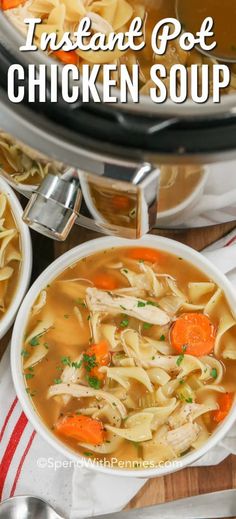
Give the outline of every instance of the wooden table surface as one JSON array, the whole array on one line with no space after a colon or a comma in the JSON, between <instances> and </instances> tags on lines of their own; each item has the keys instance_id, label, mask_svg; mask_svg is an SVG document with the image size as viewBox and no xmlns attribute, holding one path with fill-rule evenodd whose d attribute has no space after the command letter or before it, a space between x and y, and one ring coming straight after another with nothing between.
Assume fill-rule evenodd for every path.
<instances>
[{"instance_id":1,"label":"wooden table surface","mask_svg":"<svg viewBox=\"0 0 236 519\"><path fill-rule=\"evenodd\" d=\"M230 456L220 465L208 468L188 468L171 475L155 479L148 481L142 489L129 504L128 508L139 507L203 493L226 489L236 488L236 456ZM32 281L57 257L74 246L99 236L97 233L75 226L67 240L62 243L54 242L33 232L32 233L34 253L34 260ZM182 232L172 231L161 231L158 233L155 229L155 234L159 234L176 239L193 247L198 250L202 250L206 246L215 241L233 229L235 225L229 224L225 224L215 228L196 230L191 230ZM10 332L0 343L0 355L4 351L9 340Z\"/></svg>"}]
</instances>

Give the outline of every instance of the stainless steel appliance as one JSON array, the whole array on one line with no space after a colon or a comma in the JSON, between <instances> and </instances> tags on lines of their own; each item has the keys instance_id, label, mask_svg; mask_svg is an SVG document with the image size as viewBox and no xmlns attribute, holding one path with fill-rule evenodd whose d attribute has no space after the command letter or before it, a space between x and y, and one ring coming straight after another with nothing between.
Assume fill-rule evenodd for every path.
<instances>
[{"instance_id":1,"label":"stainless steel appliance","mask_svg":"<svg viewBox=\"0 0 236 519\"><path fill-rule=\"evenodd\" d=\"M47 176L40 186L17 184L11 176L2 170L12 185L29 197L33 194L25 214L25 219L29 225L42 233L57 239L64 239L75 221L81 225L111 233L135 238L155 227L176 228L205 226L236 220L236 93L224 96L220 104L214 104L210 99L205 105L197 105L189 101L180 105L167 102L162 105L155 105L146 97L141 98L140 103L106 105L101 103L77 104L69 105L60 100L56 103L30 104L26 99L20 104L9 103L6 91L6 78L9 64L19 62L25 66L33 60L36 65L43 63L50 69L51 60L40 52L30 54L19 52L19 47L23 42L23 37L11 24L4 14L0 12L0 127L21 142L64 165L59 175Z\"/></svg>"}]
</instances>

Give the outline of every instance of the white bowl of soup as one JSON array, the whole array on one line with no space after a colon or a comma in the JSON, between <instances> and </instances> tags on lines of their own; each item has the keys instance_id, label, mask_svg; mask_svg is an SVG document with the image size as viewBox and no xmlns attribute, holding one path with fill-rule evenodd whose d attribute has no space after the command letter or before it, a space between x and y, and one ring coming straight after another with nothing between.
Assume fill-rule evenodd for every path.
<instances>
[{"instance_id":1,"label":"white bowl of soup","mask_svg":"<svg viewBox=\"0 0 236 519\"><path fill-rule=\"evenodd\" d=\"M23 223L22 218L23 211L17 197L7 183L0 177L0 339L4 336L12 324L23 297L27 290L30 279L32 267L32 251L30 233L28 227Z\"/></svg>"},{"instance_id":2,"label":"white bowl of soup","mask_svg":"<svg viewBox=\"0 0 236 519\"><path fill-rule=\"evenodd\" d=\"M235 371L236 367L236 295L227 278L199 253L184 245L165 238L150 235L136 241L112 237L100 238L81 245L61 256L40 275L27 294L18 313L12 336L11 361L14 384L25 413L35 428L49 444L66 457L104 473L128 476L153 477L172 472L189 465L207 453L228 432L236 417L234 398L236 387Z\"/></svg>"}]
</instances>

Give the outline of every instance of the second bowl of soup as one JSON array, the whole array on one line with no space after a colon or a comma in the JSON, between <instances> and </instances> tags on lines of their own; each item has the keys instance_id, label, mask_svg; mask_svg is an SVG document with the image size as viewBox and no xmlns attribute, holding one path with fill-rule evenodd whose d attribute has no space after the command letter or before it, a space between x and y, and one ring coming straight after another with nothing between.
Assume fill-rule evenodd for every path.
<instances>
[{"instance_id":1,"label":"second bowl of soup","mask_svg":"<svg viewBox=\"0 0 236 519\"><path fill-rule=\"evenodd\" d=\"M53 263L36 281L23 302L15 324L12 341L12 370L16 390L26 414L34 426L47 441L65 456L88 463L95 470L127 476L156 476L185 467L203 455L225 435L235 419L234 399L236 388L236 322L234 313L236 306L235 294L228 280L202 255L179 243L159 237L148 236L137 241L106 237L86 243L68 252Z\"/></svg>"},{"instance_id":2,"label":"second bowl of soup","mask_svg":"<svg viewBox=\"0 0 236 519\"><path fill-rule=\"evenodd\" d=\"M14 192L4 180L0 177L0 339L4 336L12 324L23 297L28 287L30 279L32 266L32 251L30 233L28 227L23 223L22 218L23 210Z\"/></svg>"}]
</instances>

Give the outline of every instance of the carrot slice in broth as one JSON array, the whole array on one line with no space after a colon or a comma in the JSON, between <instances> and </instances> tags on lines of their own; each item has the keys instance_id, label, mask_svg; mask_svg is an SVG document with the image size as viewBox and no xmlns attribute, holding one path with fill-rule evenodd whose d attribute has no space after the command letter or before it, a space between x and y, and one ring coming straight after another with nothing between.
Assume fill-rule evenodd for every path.
<instances>
[{"instance_id":1,"label":"carrot slice in broth","mask_svg":"<svg viewBox=\"0 0 236 519\"><path fill-rule=\"evenodd\" d=\"M214 346L216 331L214 326L210 319L206 315L198 313L185 313L176 320L171 331L171 343L174 349L179 353L187 352L187 354L199 357L206 355L212 352Z\"/></svg>"},{"instance_id":2,"label":"carrot slice in broth","mask_svg":"<svg viewBox=\"0 0 236 519\"><path fill-rule=\"evenodd\" d=\"M101 421L92 418L87 416L74 414L75 415L69 415L64 417L57 422L55 426L55 431L59 434L64 436L68 438L74 439L78 441L85 442L89 443L93 445L99 445L104 442L105 437L105 433L103 425Z\"/></svg>"},{"instance_id":3,"label":"carrot slice in broth","mask_svg":"<svg viewBox=\"0 0 236 519\"><path fill-rule=\"evenodd\" d=\"M128 250L128 256L129 258L138 260L145 261L152 263L160 262L163 258L163 253L157 250L149 248L143 247L139 247L135 248L132 248Z\"/></svg>"},{"instance_id":4,"label":"carrot slice in broth","mask_svg":"<svg viewBox=\"0 0 236 519\"><path fill-rule=\"evenodd\" d=\"M219 409L213 412L213 420L218 423L222 422L225 419L229 412L232 406L234 398L234 393L224 393L219 396L218 401Z\"/></svg>"}]
</instances>

